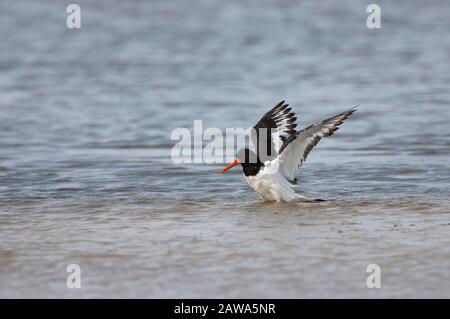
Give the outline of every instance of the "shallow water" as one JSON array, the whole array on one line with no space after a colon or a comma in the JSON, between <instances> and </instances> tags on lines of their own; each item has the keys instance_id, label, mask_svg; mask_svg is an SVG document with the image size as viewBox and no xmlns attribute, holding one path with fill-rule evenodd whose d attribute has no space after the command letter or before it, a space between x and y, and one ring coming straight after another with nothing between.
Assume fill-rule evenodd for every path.
<instances>
[{"instance_id":1,"label":"shallow water","mask_svg":"<svg viewBox=\"0 0 450 319\"><path fill-rule=\"evenodd\" d=\"M0 102L0 297L186 297L450 297L450 198L450 90L449 2L431 1L425 6L418 1L377 2L382 6L382 29L370 30L365 27L367 1L344 1L337 3L259 1L254 3L197 1L190 5L183 1L140 3L77 1L82 9L82 29L70 30L65 27L65 5L56 1L7 1L1 3ZM359 111L342 125L341 130L315 147L300 173L299 193L328 200L320 204L262 204L255 193L246 185L238 169L218 176L219 164L174 164L169 156L174 142L169 138L174 127L192 128L194 119L202 119L205 127L248 127L282 98L295 108L301 128L359 103ZM79 264L82 271L82 289L66 289L67 264ZM373 263L381 266L381 289L366 288L366 266Z\"/></svg>"}]
</instances>

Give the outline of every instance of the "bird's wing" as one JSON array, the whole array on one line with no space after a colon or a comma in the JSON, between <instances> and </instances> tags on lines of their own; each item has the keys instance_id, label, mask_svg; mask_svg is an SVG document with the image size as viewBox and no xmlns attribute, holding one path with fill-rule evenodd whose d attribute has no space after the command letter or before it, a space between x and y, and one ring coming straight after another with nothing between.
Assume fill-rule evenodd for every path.
<instances>
[{"instance_id":1,"label":"bird's wing","mask_svg":"<svg viewBox=\"0 0 450 319\"><path fill-rule=\"evenodd\" d=\"M295 133L296 119L295 115L288 106L288 104L284 104L285 101L281 101L263 116L260 120L254 127L251 134L252 141L258 155L263 162L272 159L276 158L279 153L279 151L283 144L288 138L290 136Z\"/></svg>"},{"instance_id":2,"label":"bird's wing","mask_svg":"<svg viewBox=\"0 0 450 319\"><path fill-rule=\"evenodd\" d=\"M287 139L282 146L279 152L280 154L277 159L281 173L290 181L296 180L294 175L296 171L303 163L314 146L318 144L322 137L326 137L331 135L338 130L340 124L349 117L356 111L357 106L353 108L318 123L312 125L294 134Z\"/></svg>"}]
</instances>

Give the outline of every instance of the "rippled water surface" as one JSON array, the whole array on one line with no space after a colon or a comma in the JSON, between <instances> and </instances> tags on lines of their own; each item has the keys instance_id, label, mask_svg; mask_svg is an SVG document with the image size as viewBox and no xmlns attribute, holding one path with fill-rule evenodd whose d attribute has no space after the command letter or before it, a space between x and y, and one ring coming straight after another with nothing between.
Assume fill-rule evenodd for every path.
<instances>
[{"instance_id":1,"label":"rippled water surface","mask_svg":"<svg viewBox=\"0 0 450 319\"><path fill-rule=\"evenodd\" d=\"M382 29L370 30L366 27L366 1L348 0L334 3L311 1L191 1L77 1L82 9L82 29L68 30L64 1L4 1L0 3L0 254L0 297L77 297L445 297L450 297L450 124L450 3L442 1L378 1L382 9ZM171 160L171 131L178 127L192 128L194 119L202 119L204 127L248 127L280 99L286 99L295 110L301 127L360 103L359 111L333 136L323 141L312 151L300 173L299 192L329 200L313 204L283 204L261 203L255 193L246 185L238 168L224 175L217 175L218 164L174 164ZM66 289L66 265L76 263L82 269L82 289ZM368 290L366 266L373 263L381 266L382 288Z\"/></svg>"}]
</instances>

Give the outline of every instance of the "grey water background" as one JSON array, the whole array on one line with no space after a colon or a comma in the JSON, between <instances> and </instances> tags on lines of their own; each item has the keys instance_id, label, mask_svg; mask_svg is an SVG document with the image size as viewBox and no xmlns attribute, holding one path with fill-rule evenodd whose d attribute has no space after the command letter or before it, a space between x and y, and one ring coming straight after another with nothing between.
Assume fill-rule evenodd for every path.
<instances>
[{"instance_id":1,"label":"grey water background","mask_svg":"<svg viewBox=\"0 0 450 319\"><path fill-rule=\"evenodd\" d=\"M366 6L373 1L84 1L76 1L81 7L82 29L72 31L66 27L68 1L0 1L0 298L32 297L81 298L126 297L265 297L450 297L450 137L450 3L445 1L377 1L382 10L382 29L366 28ZM285 98L298 114L300 128L357 104L361 105L355 116L346 121L335 135L320 142L301 169L299 192L330 200L319 204L264 204L246 184L239 168L224 175L217 174L220 164L176 164L171 161L171 131L178 127L192 128L194 119L202 119L204 127L250 127L273 105ZM82 289L66 289L66 265L74 263L81 266ZM366 288L366 266L373 263L381 266L381 289Z\"/></svg>"}]
</instances>

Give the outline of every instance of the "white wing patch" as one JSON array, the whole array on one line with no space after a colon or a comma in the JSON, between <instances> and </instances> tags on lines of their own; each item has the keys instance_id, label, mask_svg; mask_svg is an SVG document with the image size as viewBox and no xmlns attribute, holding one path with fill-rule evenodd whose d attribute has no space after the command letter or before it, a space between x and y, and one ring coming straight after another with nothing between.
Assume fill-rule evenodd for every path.
<instances>
[{"instance_id":1,"label":"white wing patch","mask_svg":"<svg viewBox=\"0 0 450 319\"><path fill-rule=\"evenodd\" d=\"M290 181L294 181L295 177L295 173L305 160L312 149L323 138L331 135L338 130L340 124L357 110L355 106L354 108L325 120L319 123L314 124L298 132L291 136L285 141L280 150L280 154L277 160L279 160L279 168L284 176Z\"/></svg>"}]
</instances>

